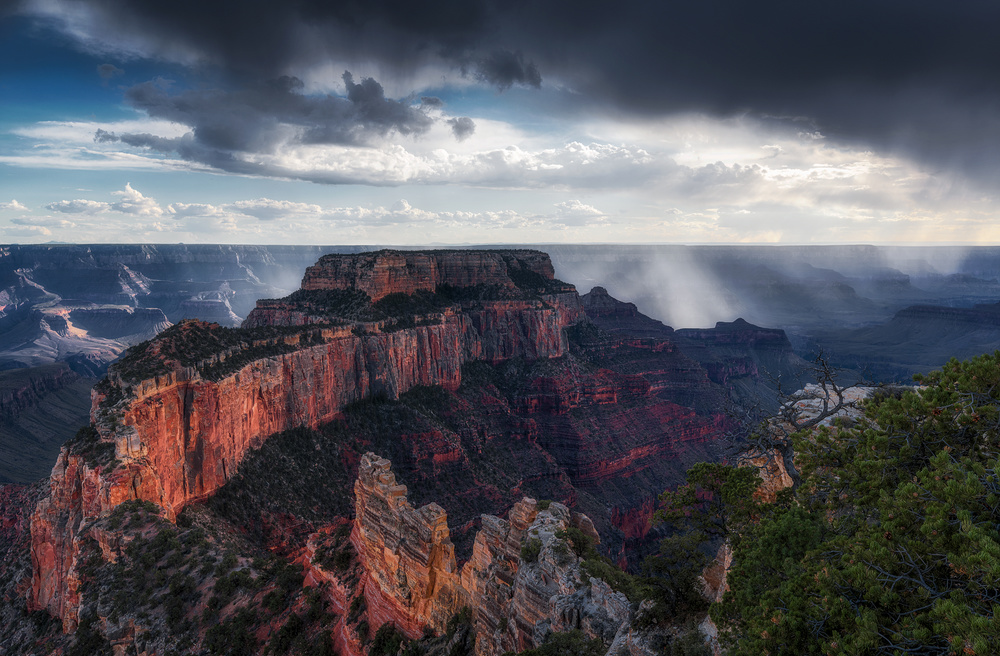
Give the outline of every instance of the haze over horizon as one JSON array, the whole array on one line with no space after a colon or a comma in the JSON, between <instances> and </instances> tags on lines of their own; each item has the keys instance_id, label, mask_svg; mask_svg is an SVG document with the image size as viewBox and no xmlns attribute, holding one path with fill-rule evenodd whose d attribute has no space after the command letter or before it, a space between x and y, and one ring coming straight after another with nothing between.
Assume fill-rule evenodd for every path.
<instances>
[{"instance_id":1,"label":"haze over horizon","mask_svg":"<svg viewBox=\"0 0 1000 656\"><path fill-rule=\"evenodd\" d=\"M142 6L122 0L9 0L0 5L0 242L262 243L279 244L765 243L1000 244L996 188L1000 132L1000 6L989 3L855 2L810 6L791 3L749 4L723 0L675 5L640 0L583 3L450 0L424 5L401 1L252 3L179 1Z\"/></svg>"}]
</instances>

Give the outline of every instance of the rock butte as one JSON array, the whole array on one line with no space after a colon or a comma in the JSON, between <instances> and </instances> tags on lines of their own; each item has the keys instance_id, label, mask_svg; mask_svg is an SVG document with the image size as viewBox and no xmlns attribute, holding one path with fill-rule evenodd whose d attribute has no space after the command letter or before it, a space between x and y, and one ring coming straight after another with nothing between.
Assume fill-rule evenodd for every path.
<instances>
[{"instance_id":1,"label":"rock butte","mask_svg":"<svg viewBox=\"0 0 1000 656\"><path fill-rule=\"evenodd\" d=\"M512 289L517 286L511 274L520 271L535 273L549 280L554 279L554 269L547 254L529 250L510 251L450 251L428 252L386 251L356 255L331 254L323 256L317 263L306 270L301 286L303 290L355 289L366 292L373 302L393 293L434 292L439 286L448 285L460 288L481 285L498 285Z\"/></svg>"},{"instance_id":2,"label":"rock butte","mask_svg":"<svg viewBox=\"0 0 1000 656\"><path fill-rule=\"evenodd\" d=\"M584 317L574 288L554 281L548 255L533 251L430 252L425 253L383 253L325 257L307 271L302 284L312 290L353 288L373 290L378 297L394 292L432 289L429 285L491 285L517 291L519 279L551 286L511 300L483 301L468 307L452 306L435 315L428 324L385 333L379 324L322 328L307 345L295 334L274 340L292 351L252 360L216 380L202 376L206 361L186 364L168 360L156 376L134 378L112 367L104 393L94 392L91 417L102 443L113 444L118 466L92 465L80 451L64 446L49 478L49 494L37 505L31 524L33 573L29 604L60 617L67 632L78 626L79 598L75 570L80 540L88 522L130 498L157 503L171 520L185 505L208 497L234 474L245 453L274 433L298 426L315 427L333 419L346 404L383 392L392 398L416 385L440 385L453 390L461 383L461 364L471 360L499 361L514 357L530 359L562 356L568 348L564 328ZM247 321L253 325L284 325L289 314L256 311ZM213 331L210 325L187 322L176 327L176 338ZM237 354L213 355L208 365ZM157 352L165 338L161 336L151 347Z\"/></svg>"}]
</instances>

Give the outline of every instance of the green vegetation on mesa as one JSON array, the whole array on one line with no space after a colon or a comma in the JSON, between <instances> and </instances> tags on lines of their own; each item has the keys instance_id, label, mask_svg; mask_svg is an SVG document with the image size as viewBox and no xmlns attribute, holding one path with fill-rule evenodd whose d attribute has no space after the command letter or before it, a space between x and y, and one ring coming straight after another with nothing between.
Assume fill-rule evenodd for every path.
<instances>
[{"instance_id":1,"label":"green vegetation on mesa","mask_svg":"<svg viewBox=\"0 0 1000 656\"><path fill-rule=\"evenodd\" d=\"M113 392L111 378L115 375L126 382L135 383L168 373L174 366L197 367L204 377L215 380L219 379L252 361L297 350L320 339L317 326L270 326L250 328L229 328L197 321L183 321L165 330L154 338L132 347L111 366L110 375L94 387L104 393ZM239 349L224 360L206 365L205 361L230 349ZM298 346L284 343L281 338L301 334L302 340Z\"/></svg>"},{"instance_id":2,"label":"green vegetation on mesa","mask_svg":"<svg viewBox=\"0 0 1000 656\"><path fill-rule=\"evenodd\" d=\"M723 481L716 524L730 539L735 554L724 600L710 611L732 656L831 654L990 654L1000 640L1000 356L1000 352L963 362L951 361L942 370L917 378L924 387L896 395L882 395L868 402L864 418L853 425L795 435L795 447L802 474L801 485L780 494L777 503L766 505L724 491L725 481L745 478L735 470L715 467L715 479ZM668 496L681 509L685 499Z\"/></svg>"},{"instance_id":3,"label":"green vegetation on mesa","mask_svg":"<svg viewBox=\"0 0 1000 656\"><path fill-rule=\"evenodd\" d=\"M98 528L122 535L122 546L114 562L107 560L100 546L90 535L82 539L77 571L80 578L82 598L80 626L73 636L64 639L55 629L42 636L44 653L55 653L57 645L69 641L65 654L76 656L113 653L108 637L132 633L132 644L126 653L197 654L239 656L292 653L307 656L333 656L332 632L338 618L317 588L303 588L303 567L245 543L232 529L221 526L211 515L197 508L188 509L179 516L176 526L159 517L159 508L150 502L127 501L97 521ZM265 643L257 639L260 634L268 635Z\"/></svg>"},{"instance_id":4,"label":"green vegetation on mesa","mask_svg":"<svg viewBox=\"0 0 1000 656\"><path fill-rule=\"evenodd\" d=\"M355 289L299 290L282 299L268 299L259 301L259 307L291 305L316 317L330 322L343 321L374 322L412 318L439 313L452 305L509 300L538 300L542 294L553 294L573 289L570 285L561 281L547 278L535 272L525 269L509 270L509 276L514 283L514 287L497 284L482 284L460 287L449 285L439 285L434 291L420 290L408 294L401 292L389 294L374 302L365 292Z\"/></svg>"}]
</instances>

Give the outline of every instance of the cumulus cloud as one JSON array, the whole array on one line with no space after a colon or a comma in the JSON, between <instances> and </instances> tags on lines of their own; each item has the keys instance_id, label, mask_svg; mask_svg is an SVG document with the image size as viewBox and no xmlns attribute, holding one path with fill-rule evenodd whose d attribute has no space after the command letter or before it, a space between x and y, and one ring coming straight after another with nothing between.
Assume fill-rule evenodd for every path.
<instances>
[{"instance_id":1,"label":"cumulus cloud","mask_svg":"<svg viewBox=\"0 0 1000 656\"><path fill-rule=\"evenodd\" d=\"M172 202L167 207L167 213L175 219L183 219L191 217L204 217L221 216L225 214L224 209L211 204Z\"/></svg>"},{"instance_id":2,"label":"cumulus cloud","mask_svg":"<svg viewBox=\"0 0 1000 656\"><path fill-rule=\"evenodd\" d=\"M113 195L119 196L120 200L109 205L109 209L125 214L130 214L145 217L159 217L163 215L164 211L154 198L147 197L127 183L124 190L113 192Z\"/></svg>"},{"instance_id":3,"label":"cumulus cloud","mask_svg":"<svg viewBox=\"0 0 1000 656\"><path fill-rule=\"evenodd\" d=\"M158 217L163 216L165 212L155 199L145 196L126 182L125 189L111 193L120 199L111 203L86 199L64 200L48 203L44 207L50 211L67 214L92 215L113 212L144 217Z\"/></svg>"},{"instance_id":4,"label":"cumulus cloud","mask_svg":"<svg viewBox=\"0 0 1000 656\"><path fill-rule=\"evenodd\" d=\"M474 139L456 143L445 116L420 140L384 140L372 146L303 143L293 139L277 143L269 152L241 152L219 162L216 169L325 183L378 185L367 193L371 205L336 207L293 199L260 198L211 204L177 199L150 199L129 185L115 197L51 203L43 209L65 215L100 214L100 221L135 219L162 220L169 231L185 230L201 235L245 232L245 239L266 239L275 243L324 225L336 230L337 240L372 243L408 233L409 227L422 226L424 239L450 241L478 226L485 232L465 240L482 242L492 233L500 240L513 225L544 241L546 229L599 239L609 231L623 241L849 240L890 241L918 233L922 235L968 235L967 239L989 238L988 224L997 218L990 196L945 176L928 174L909 160L802 134L796 126L747 118L719 122L705 116L638 124L632 131L622 124L592 123L586 132L603 139L563 143L524 133L496 121L481 119ZM122 147L118 135L194 143L194 135L172 120L144 124L45 124L29 131L47 144L30 151L33 158L66 139L61 152L74 154L77 167L93 168L130 161L169 167L178 161L151 149L139 153ZM488 199L475 203L476 212L429 210L398 200L389 186L453 184L457 197ZM931 232L926 226L936 220L967 226L971 216L983 216L974 229ZM518 195L520 212L482 212L482 207L503 205L507 190ZM545 201L525 202L536 189L546 190ZM559 193L563 201L554 205L550 193ZM253 184L232 179L227 185ZM212 220L186 221L193 216Z\"/></svg>"},{"instance_id":5,"label":"cumulus cloud","mask_svg":"<svg viewBox=\"0 0 1000 656\"><path fill-rule=\"evenodd\" d=\"M44 237L51 237L53 234L49 228L42 226L19 226L17 227L3 227L2 231L5 237L11 240L19 238L27 238L32 240Z\"/></svg>"},{"instance_id":6,"label":"cumulus cloud","mask_svg":"<svg viewBox=\"0 0 1000 656\"><path fill-rule=\"evenodd\" d=\"M13 199L9 202L4 202L0 203L0 210L7 211L15 211L24 212L29 211L27 207L20 203L15 199Z\"/></svg>"},{"instance_id":7,"label":"cumulus cloud","mask_svg":"<svg viewBox=\"0 0 1000 656\"><path fill-rule=\"evenodd\" d=\"M77 223L68 220L51 217L25 217L23 218L16 218L11 220L11 224L26 226L39 226L47 228L52 228L67 229L76 227Z\"/></svg>"},{"instance_id":8,"label":"cumulus cloud","mask_svg":"<svg viewBox=\"0 0 1000 656\"><path fill-rule=\"evenodd\" d=\"M578 200L569 200L555 204L556 211L555 215L557 219L561 224L569 226L577 226L593 224L602 222L606 216L604 212L590 205L584 203Z\"/></svg>"},{"instance_id":9,"label":"cumulus cloud","mask_svg":"<svg viewBox=\"0 0 1000 656\"><path fill-rule=\"evenodd\" d=\"M110 208L109 203L82 199L64 200L46 204L45 208L51 211L67 214L94 214L106 211Z\"/></svg>"},{"instance_id":10,"label":"cumulus cloud","mask_svg":"<svg viewBox=\"0 0 1000 656\"><path fill-rule=\"evenodd\" d=\"M389 140L373 145L322 143L323 139L305 140L303 133L285 126L267 126L255 139L253 129L241 131L228 124L224 133L208 134L201 127L178 136L178 124L167 118L160 121L170 136L141 132L114 132L95 125L90 139L102 148L123 144L146 151L165 167L176 167L175 155L187 162L237 174L293 179L328 184L355 184L384 185L454 183L517 188L614 186L637 187L657 175L654 154L635 145L572 141L555 147L541 147L535 140L528 149L514 144L477 150L459 147L452 150L415 143L399 143ZM509 139L524 142L524 138L505 124L487 120L488 131L476 141L488 146ZM151 164L135 151L104 150L87 154L77 165L96 165L101 155L123 161L127 154L134 166ZM463 143L477 128L475 121L466 117L441 120L451 129L435 138L449 134ZM71 130L52 126L38 135L51 139ZM63 138L77 140L77 129ZM71 153L62 150L59 158L71 157ZM35 152L30 157L37 160L41 153Z\"/></svg>"},{"instance_id":11,"label":"cumulus cloud","mask_svg":"<svg viewBox=\"0 0 1000 656\"><path fill-rule=\"evenodd\" d=\"M255 217L261 220L271 220L299 215L309 215L318 216L324 211L319 205L281 200L275 200L264 198L259 198L253 200L239 201L226 206L227 210Z\"/></svg>"}]
</instances>

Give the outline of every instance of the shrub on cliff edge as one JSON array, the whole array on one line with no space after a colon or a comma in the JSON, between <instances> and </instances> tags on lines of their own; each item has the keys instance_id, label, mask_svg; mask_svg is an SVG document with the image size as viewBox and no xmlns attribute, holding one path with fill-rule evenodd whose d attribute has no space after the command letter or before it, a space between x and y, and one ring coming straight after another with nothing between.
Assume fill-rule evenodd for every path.
<instances>
[{"instance_id":1,"label":"shrub on cliff edge","mask_svg":"<svg viewBox=\"0 0 1000 656\"><path fill-rule=\"evenodd\" d=\"M523 651L516 654L512 652L507 652L502 656L603 656L608 649L600 639L588 639L582 630L576 629L566 632L550 634L543 645L537 648Z\"/></svg>"},{"instance_id":2,"label":"shrub on cliff edge","mask_svg":"<svg viewBox=\"0 0 1000 656\"><path fill-rule=\"evenodd\" d=\"M537 538L529 538L522 544L520 555L522 560L527 563L533 563L537 561L541 550L542 544L541 540Z\"/></svg>"},{"instance_id":3,"label":"shrub on cliff edge","mask_svg":"<svg viewBox=\"0 0 1000 656\"><path fill-rule=\"evenodd\" d=\"M757 519L728 532L735 554L724 602L710 609L731 656L882 653L993 654L1000 638L996 612L1000 598L1000 416L1000 356L999 352L963 362L951 361L940 370L919 378L924 388L874 399L866 405L864 418L854 426L795 435L796 456L802 470L802 483L794 493L763 509Z\"/></svg>"}]
</instances>

